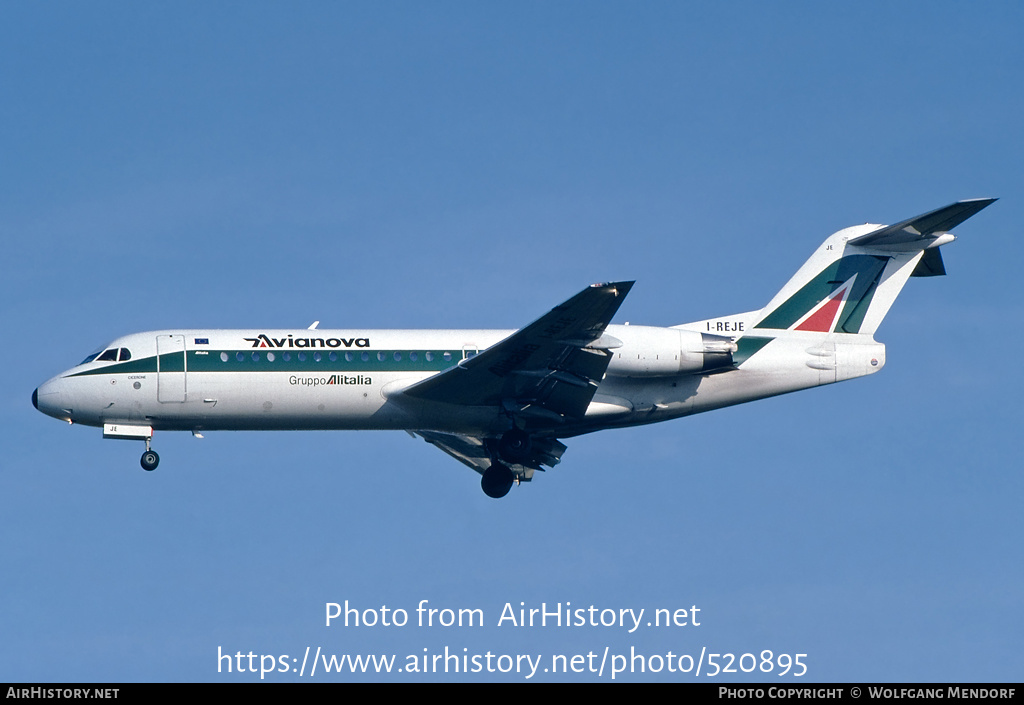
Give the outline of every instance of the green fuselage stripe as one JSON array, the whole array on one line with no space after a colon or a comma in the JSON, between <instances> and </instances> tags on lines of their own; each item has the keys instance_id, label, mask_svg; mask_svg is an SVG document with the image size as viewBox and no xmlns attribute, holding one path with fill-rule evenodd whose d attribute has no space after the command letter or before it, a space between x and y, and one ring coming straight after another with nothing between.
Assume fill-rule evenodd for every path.
<instances>
[{"instance_id":1,"label":"green fuselage stripe","mask_svg":"<svg viewBox=\"0 0 1024 705\"><path fill-rule=\"evenodd\" d=\"M735 341L738 349L733 354L733 362L736 366L740 366L775 338L768 337L744 336Z\"/></svg>"},{"instance_id":2,"label":"green fuselage stripe","mask_svg":"<svg viewBox=\"0 0 1024 705\"><path fill-rule=\"evenodd\" d=\"M259 350L188 350L187 355L187 372L338 372L361 373L398 372L439 372L454 366L462 359L462 351L367 350L343 352L313 350L309 351ZM157 373L157 356L152 356L131 361L102 365L70 376L152 373ZM159 356L159 372L182 372L184 358L180 351ZM446 351L450 359L444 358Z\"/></svg>"}]
</instances>

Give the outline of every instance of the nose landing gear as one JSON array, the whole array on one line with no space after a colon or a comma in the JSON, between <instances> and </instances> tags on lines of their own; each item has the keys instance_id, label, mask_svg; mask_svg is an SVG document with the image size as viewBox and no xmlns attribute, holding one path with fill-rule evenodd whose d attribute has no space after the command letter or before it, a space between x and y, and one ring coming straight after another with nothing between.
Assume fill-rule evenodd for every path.
<instances>
[{"instance_id":1,"label":"nose landing gear","mask_svg":"<svg viewBox=\"0 0 1024 705\"><path fill-rule=\"evenodd\" d=\"M151 449L151 441L153 433L153 427L120 423L105 423L103 429L103 438L108 439L145 440L146 449L141 458L140 463L143 469L147 471L154 471L159 463L159 455Z\"/></svg>"},{"instance_id":2,"label":"nose landing gear","mask_svg":"<svg viewBox=\"0 0 1024 705\"><path fill-rule=\"evenodd\" d=\"M159 463L159 455L150 448L150 438L146 438L146 451L142 454L140 462L143 469L147 471L151 471L155 470Z\"/></svg>"}]
</instances>

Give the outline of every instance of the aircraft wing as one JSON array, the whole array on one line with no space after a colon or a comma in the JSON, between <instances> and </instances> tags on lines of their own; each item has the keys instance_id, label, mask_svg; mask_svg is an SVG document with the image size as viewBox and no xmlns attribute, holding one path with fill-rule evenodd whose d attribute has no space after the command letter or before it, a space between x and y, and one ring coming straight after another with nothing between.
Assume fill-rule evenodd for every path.
<instances>
[{"instance_id":1,"label":"aircraft wing","mask_svg":"<svg viewBox=\"0 0 1024 705\"><path fill-rule=\"evenodd\" d=\"M885 248L919 242L927 246L927 241L949 231L995 201L994 197L960 201L893 225L885 226L866 234L850 240L848 244L852 245Z\"/></svg>"},{"instance_id":2,"label":"aircraft wing","mask_svg":"<svg viewBox=\"0 0 1024 705\"><path fill-rule=\"evenodd\" d=\"M451 368L403 390L403 395L428 401L471 406L499 406L522 415L560 421L565 417L582 418L611 360L609 349L622 345L603 332L634 283L630 281L592 285L509 337Z\"/></svg>"}]
</instances>

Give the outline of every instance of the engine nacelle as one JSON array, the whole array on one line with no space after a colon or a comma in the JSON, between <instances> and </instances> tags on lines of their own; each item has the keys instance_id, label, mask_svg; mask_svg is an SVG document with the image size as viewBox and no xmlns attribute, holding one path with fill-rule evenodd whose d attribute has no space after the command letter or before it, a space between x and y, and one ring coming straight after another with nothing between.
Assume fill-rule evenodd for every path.
<instances>
[{"instance_id":1,"label":"engine nacelle","mask_svg":"<svg viewBox=\"0 0 1024 705\"><path fill-rule=\"evenodd\" d=\"M607 375L632 377L652 377L702 373L731 367L733 363L732 354L738 348L731 338L680 329L643 326L617 327L613 335L622 340L622 345L610 350L613 356L607 371Z\"/></svg>"}]
</instances>

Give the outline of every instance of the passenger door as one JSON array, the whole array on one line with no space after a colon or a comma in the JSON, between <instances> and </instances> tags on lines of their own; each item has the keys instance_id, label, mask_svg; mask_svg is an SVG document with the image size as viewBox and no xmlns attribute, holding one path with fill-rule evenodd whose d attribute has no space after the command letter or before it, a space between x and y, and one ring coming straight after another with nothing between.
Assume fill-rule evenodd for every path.
<instances>
[{"instance_id":1,"label":"passenger door","mask_svg":"<svg viewBox=\"0 0 1024 705\"><path fill-rule=\"evenodd\" d=\"M158 335L156 339L157 345L157 375L158 401L166 403L180 403L186 400L187 385L186 378L187 374L184 335Z\"/></svg>"}]
</instances>

